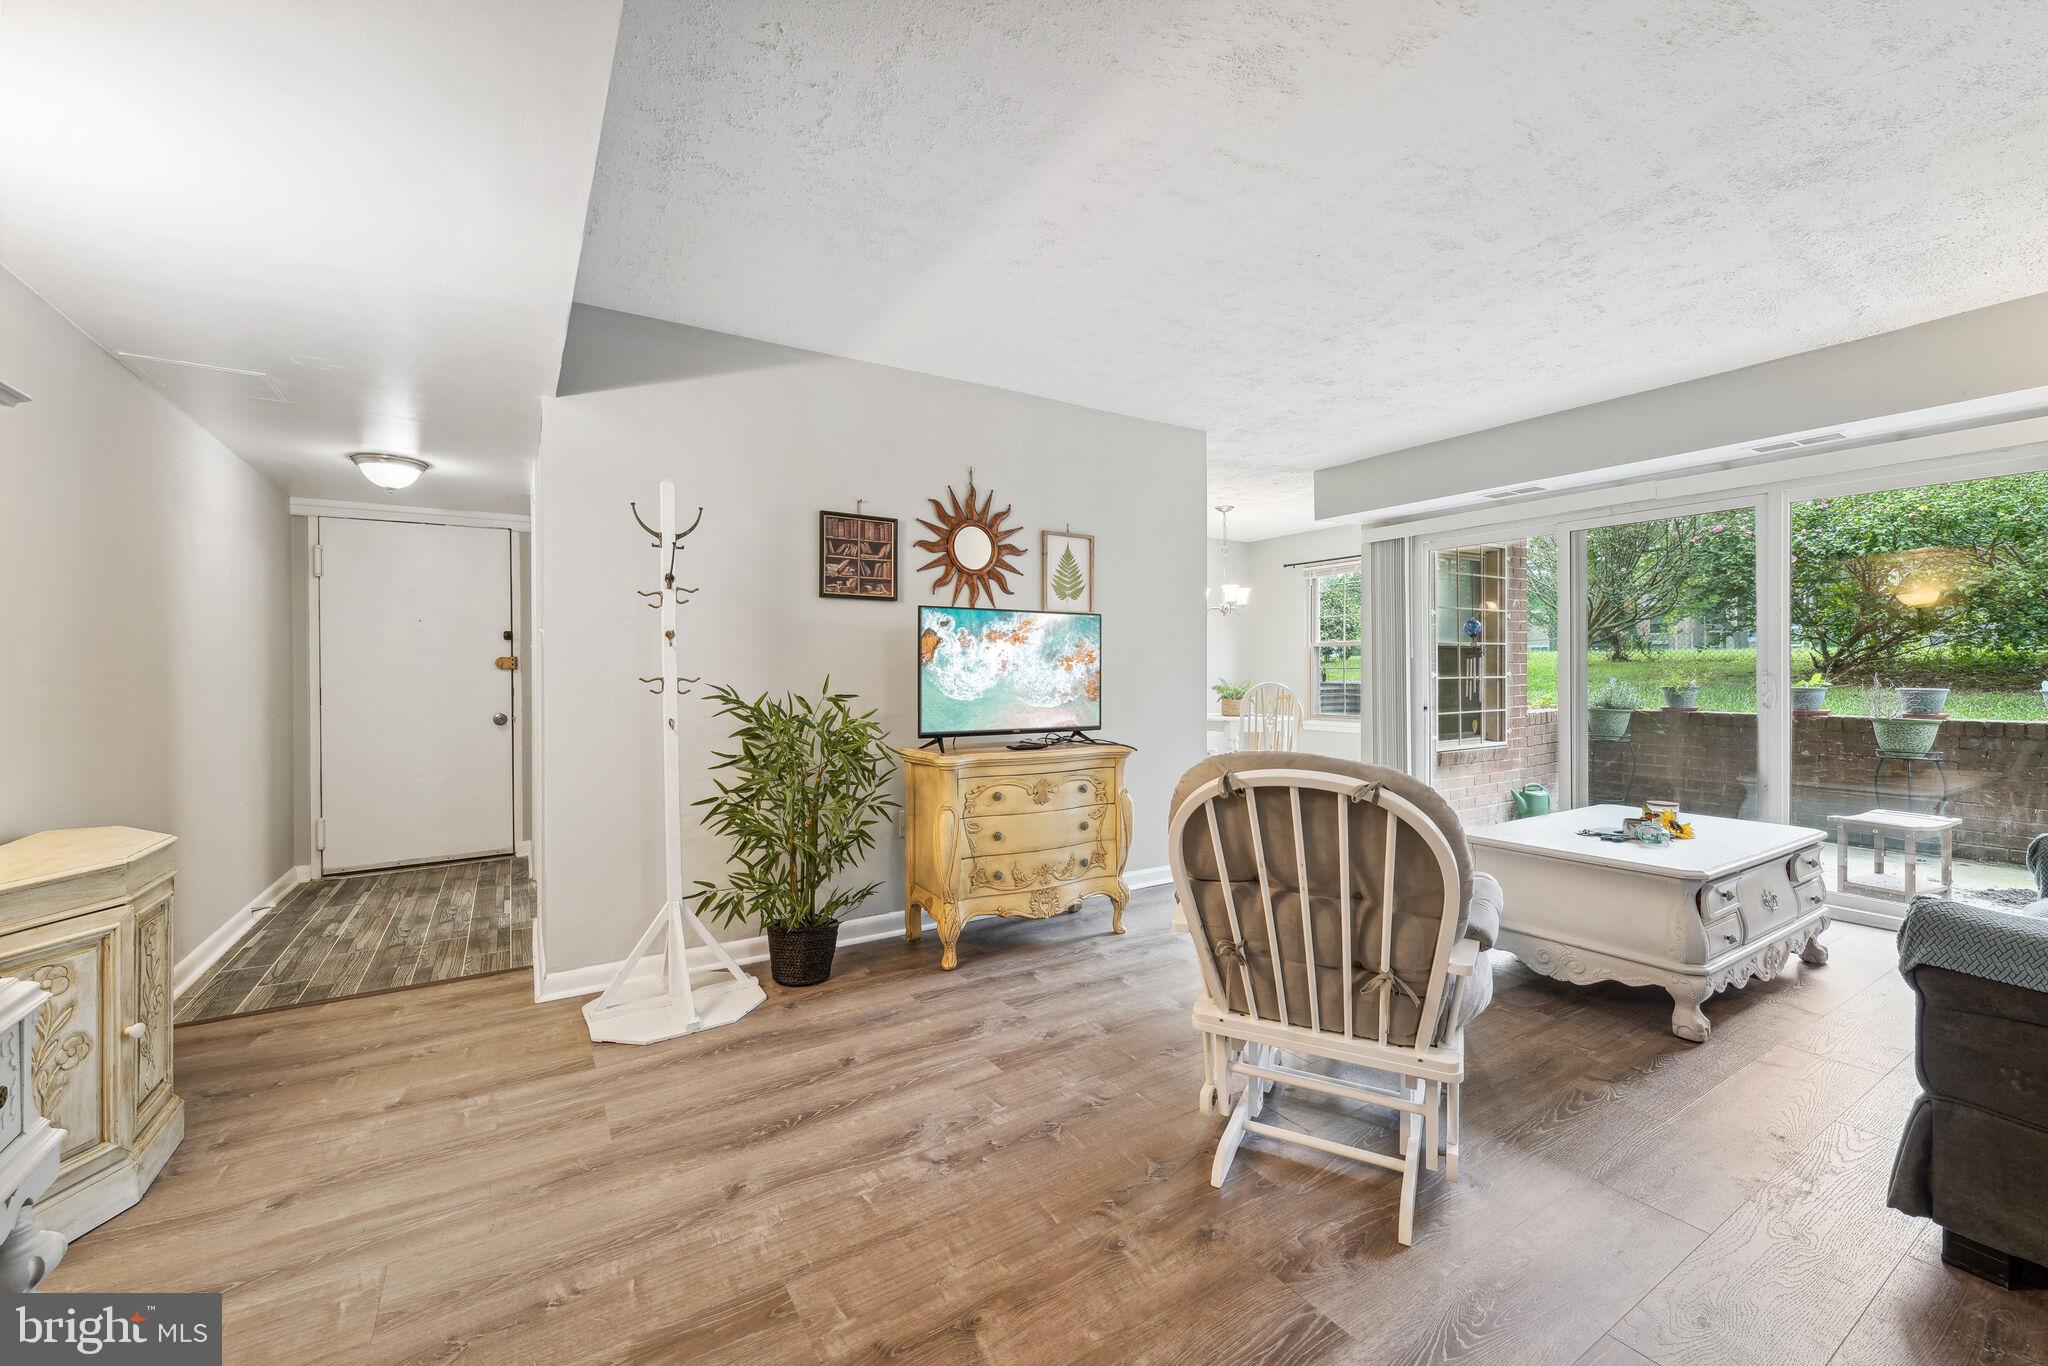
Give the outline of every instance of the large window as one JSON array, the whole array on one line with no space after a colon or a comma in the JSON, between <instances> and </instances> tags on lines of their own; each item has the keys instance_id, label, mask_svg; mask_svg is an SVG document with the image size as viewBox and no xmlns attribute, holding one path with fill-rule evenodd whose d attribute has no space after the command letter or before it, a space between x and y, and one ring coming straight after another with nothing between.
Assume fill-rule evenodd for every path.
<instances>
[{"instance_id":1,"label":"large window","mask_svg":"<svg viewBox=\"0 0 2048 1366\"><path fill-rule=\"evenodd\" d=\"M1992 904L2021 905L2037 896L2025 853L2048 826L2048 477L2038 448L1963 462L1943 459L1857 477L1810 473L1797 483L1734 485L1712 501L1513 526L1418 537L1409 575L1420 591L1407 621L1412 650L1410 755L1471 823L1502 819L1537 806L1524 790L1534 781L1571 806L1673 800L1687 813L1791 823L1828 833L1827 876L1843 909L1896 917L1907 904L1903 841L1912 838L1919 858L1912 890L1928 892L1952 875L1957 893Z\"/></svg>"},{"instance_id":2,"label":"large window","mask_svg":"<svg viewBox=\"0 0 2048 1366\"><path fill-rule=\"evenodd\" d=\"M2024 862L2030 840L2048 829L2048 684L2048 477L2030 473L1794 501L1790 507L1789 635L1792 684L1791 819L1837 838L1846 824L1848 848L1831 847L1824 866L1832 882L1845 870L1851 893L1904 902L1904 839L1917 842L1919 891L1940 883L1941 830L1905 833L1906 818L1931 817L1948 826L1954 884L1982 899L2016 906L2037 894ZM1891 821L1889 830L1851 818L1867 813Z\"/></svg>"},{"instance_id":3,"label":"large window","mask_svg":"<svg viewBox=\"0 0 2048 1366\"><path fill-rule=\"evenodd\" d=\"M1320 717L1356 718L1360 715L1363 672L1360 589L1360 574L1355 562L1347 567L1327 567L1310 574L1312 715Z\"/></svg>"},{"instance_id":4,"label":"large window","mask_svg":"<svg viewBox=\"0 0 2048 1366\"><path fill-rule=\"evenodd\" d=\"M1584 593L1587 775L1591 802L1634 806L1651 799L1677 801L1682 809L1714 816L1759 816L1759 746L1755 722L1757 593L1754 508L1738 508L1595 527L1585 534Z\"/></svg>"}]
</instances>

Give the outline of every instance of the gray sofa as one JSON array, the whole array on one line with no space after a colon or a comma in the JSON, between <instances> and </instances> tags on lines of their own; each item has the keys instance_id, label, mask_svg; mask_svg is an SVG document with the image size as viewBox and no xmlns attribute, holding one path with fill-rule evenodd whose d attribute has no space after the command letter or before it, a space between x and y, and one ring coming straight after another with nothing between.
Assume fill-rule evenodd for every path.
<instances>
[{"instance_id":1,"label":"gray sofa","mask_svg":"<svg viewBox=\"0 0 2048 1366\"><path fill-rule=\"evenodd\" d=\"M1932 898L1916 899L1900 931L1900 967L1917 996L1916 1067L1922 1090L1906 1126L1892 1176L1888 1204L1906 1213L1930 1218L1943 1226L1943 1260L2003 1286L2040 1283L2048 1256L2048 1058L2048 834L2034 840L2027 859L2042 897L2015 913Z\"/></svg>"}]
</instances>

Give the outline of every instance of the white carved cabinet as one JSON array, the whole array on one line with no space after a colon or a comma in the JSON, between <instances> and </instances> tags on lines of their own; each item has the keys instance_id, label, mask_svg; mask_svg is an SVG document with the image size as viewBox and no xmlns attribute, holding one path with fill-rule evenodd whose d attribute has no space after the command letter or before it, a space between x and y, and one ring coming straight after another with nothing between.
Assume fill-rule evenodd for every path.
<instances>
[{"instance_id":1,"label":"white carved cabinet","mask_svg":"<svg viewBox=\"0 0 2048 1366\"><path fill-rule=\"evenodd\" d=\"M39 1006L26 1070L35 1110L65 1133L58 1175L36 1208L44 1224L73 1239L138 1202L183 1136L183 1103L173 1090L170 909L174 891L173 836L123 827L45 831L0 846L0 975L29 981L49 995Z\"/></svg>"}]
</instances>

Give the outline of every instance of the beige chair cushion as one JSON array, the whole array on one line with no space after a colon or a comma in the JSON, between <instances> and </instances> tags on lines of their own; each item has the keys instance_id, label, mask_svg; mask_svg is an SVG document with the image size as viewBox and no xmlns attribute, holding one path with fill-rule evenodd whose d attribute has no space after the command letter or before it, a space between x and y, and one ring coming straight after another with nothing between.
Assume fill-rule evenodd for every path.
<instances>
[{"instance_id":1,"label":"beige chair cushion","mask_svg":"<svg viewBox=\"0 0 2048 1366\"><path fill-rule=\"evenodd\" d=\"M1352 987L1361 989L1380 972L1382 861L1389 815L1384 807L1313 789L1271 787L1228 794L1215 803L1224 867L1220 870L1208 820L1197 810L1171 854L1185 874L1231 1010L1279 1021L1283 1017L1271 973L1277 937L1288 1023L1310 1028L1307 923L1313 936L1316 1006L1322 1030L1342 1033L1345 981L1338 832L1341 826L1350 840ZM1408 775L1383 767L1314 755L1255 753L1211 757L1188 770L1177 787L1170 809L1176 812L1190 793L1216 778L1245 771L1283 769L1333 775L1379 785L1409 801L1441 830L1452 853L1459 935L1472 923L1486 945L1498 930L1500 890L1488 877L1475 878L1459 818L1438 793ZM1388 1043L1413 1045L1433 976L1445 889L1442 869L1419 831L1403 823L1396 834L1391 973L1405 989L1391 988ZM1353 1011L1353 1037L1378 1039L1379 991L1358 994ZM1250 819L1254 801L1270 886L1274 934L1269 936ZM1250 978L1254 1008L1248 1011L1226 901L1225 868L1242 936L1242 956ZM1463 1016L1475 1015L1490 995L1490 976L1481 972L1469 987ZM1304 847L1296 849L1291 795L1300 802ZM1451 1022L1440 1019L1432 1033L1440 1038Z\"/></svg>"}]
</instances>

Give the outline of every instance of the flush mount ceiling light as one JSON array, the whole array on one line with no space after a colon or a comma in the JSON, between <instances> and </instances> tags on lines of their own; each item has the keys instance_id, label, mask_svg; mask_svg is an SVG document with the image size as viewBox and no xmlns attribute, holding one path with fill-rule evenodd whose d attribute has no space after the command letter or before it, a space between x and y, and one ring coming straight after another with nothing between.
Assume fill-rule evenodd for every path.
<instances>
[{"instance_id":1,"label":"flush mount ceiling light","mask_svg":"<svg viewBox=\"0 0 2048 1366\"><path fill-rule=\"evenodd\" d=\"M392 454L372 452L353 452L348 457L368 480L386 490L401 490L410 486L430 467L427 462L416 458Z\"/></svg>"}]
</instances>

